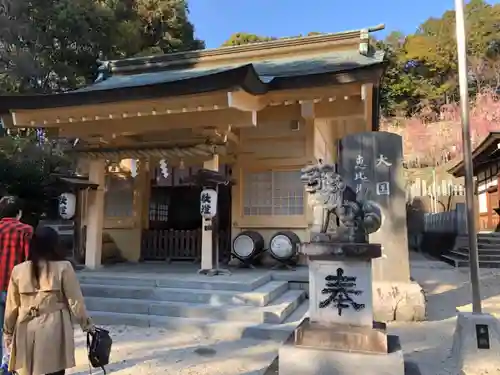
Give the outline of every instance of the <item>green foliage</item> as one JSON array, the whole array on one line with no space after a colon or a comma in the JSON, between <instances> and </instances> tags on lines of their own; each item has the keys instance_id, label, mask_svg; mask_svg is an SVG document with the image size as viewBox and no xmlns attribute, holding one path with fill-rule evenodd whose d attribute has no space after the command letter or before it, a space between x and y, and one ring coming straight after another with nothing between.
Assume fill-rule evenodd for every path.
<instances>
[{"instance_id":1,"label":"green foliage","mask_svg":"<svg viewBox=\"0 0 500 375\"><path fill-rule=\"evenodd\" d=\"M419 114L422 108L430 108L438 113L442 105L456 102L458 98L457 50L455 39L455 12L451 10L444 13L441 18L430 18L421 25L415 34L403 37L404 42L394 48L392 34L379 43L379 47L392 50L387 55L389 67L383 89L383 113L387 116L401 115L408 116ZM474 95L486 87L499 88L500 62L500 27L500 4L492 5L483 0L471 0L466 7L470 85L471 94Z\"/></svg>"},{"instance_id":2,"label":"green foliage","mask_svg":"<svg viewBox=\"0 0 500 375\"><path fill-rule=\"evenodd\" d=\"M40 141L34 132L26 132L22 134L0 136L0 196L10 194L18 196L26 202L24 219L31 224L36 224L41 216L47 209L49 202L58 197L61 192L57 190L56 180L52 173L68 171L72 163L48 141Z\"/></svg>"},{"instance_id":3,"label":"green foliage","mask_svg":"<svg viewBox=\"0 0 500 375\"><path fill-rule=\"evenodd\" d=\"M278 38L260 36L243 32L232 34L229 39L222 44L222 46L234 46L254 43L270 41Z\"/></svg>"},{"instance_id":4,"label":"green foliage","mask_svg":"<svg viewBox=\"0 0 500 375\"><path fill-rule=\"evenodd\" d=\"M301 37L304 35L298 35L291 37L285 37L281 38L262 36L247 33L243 32L239 32L231 35L229 39L222 44L222 46L233 46L242 45L261 42L265 42L280 39L287 39ZM323 33L317 32L308 32L307 36L321 35Z\"/></svg>"},{"instance_id":5,"label":"green foliage","mask_svg":"<svg viewBox=\"0 0 500 375\"><path fill-rule=\"evenodd\" d=\"M23 93L32 92L45 93L70 90L93 81L97 70L97 61L99 57L110 59L204 48L204 43L194 37L194 28L188 19L188 8L185 0L5 0L0 17L0 41L3 47L0 51L0 92L14 92Z\"/></svg>"}]
</instances>

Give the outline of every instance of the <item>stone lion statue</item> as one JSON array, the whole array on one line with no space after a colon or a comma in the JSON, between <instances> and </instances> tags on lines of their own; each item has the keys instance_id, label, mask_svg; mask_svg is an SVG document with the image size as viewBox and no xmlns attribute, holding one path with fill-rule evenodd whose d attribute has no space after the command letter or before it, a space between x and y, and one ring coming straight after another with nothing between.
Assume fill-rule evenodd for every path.
<instances>
[{"instance_id":1,"label":"stone lion statue","mask_svg":"<svg viewBox=\"0 0 500 375\"><path fill-rule=\"evenodd\" d=\"M343 240L350 242L360 243L364 243L368 242L368 234L376 232L381 227L381 211L379 206L374 202L364 199L363 194L357 195L353 189L348 186L337 171L336 165L332 164L324 164L321 160L318 164L304 167L301 171L301 181L305 186L308 193L314 196L315 200L315 204L321 206L324 212L320 233L317 240L326 240L331 239L332 231L330 230L332 217L335 216L337 226L345 228Z\"/></svg>"}]
</instances>

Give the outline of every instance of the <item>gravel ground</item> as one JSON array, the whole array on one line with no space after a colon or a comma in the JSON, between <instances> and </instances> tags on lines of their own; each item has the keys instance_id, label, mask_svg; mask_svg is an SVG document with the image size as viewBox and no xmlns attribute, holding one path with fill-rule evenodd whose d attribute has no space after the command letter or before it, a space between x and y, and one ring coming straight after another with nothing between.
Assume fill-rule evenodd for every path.
<instances>
[{"instance_id":1,"label":"gravel ground","mask_svg":"<svg viewBox=\"0 0 500 375\"><path fill-rule=\"evenodd\" d=\"M217 341L200 336L151 328L115 326L110 328L114 342L112 358L113 363L107 367L109 374L126 375L174 374L181 375L263 375L275 356L279 346L275 343L255 340ZM471 304L470 289L467 269L456 270L442 263L423 259L412 259L412 277L421 284L428 293L428 321L419 323L393 323L389 325L390 332L398 334L401 339L406 358L419 365L421 375L444 375L453 374L452 365L448 357L455 325L456 307ZM500 278L499 271L485 270L481 272L482 278L482 294L485 299L490 298L500 293ZM77 367L67 373L81 375L88 374L89 369L86 361L85 338L79 331L76 335L77 351ZM407 375L418 375L418 373L409 371ZM275 370L266 373L276 374Z\"/></svg>"},{"instance_id":2,"label":"gravel ground","mask_svg":"<svg viewBox=\"0 0 500 375\"><path fill-rule=\"evenodd\" d=\"M130 375L148 375L152 374L179 375L256 375L263 374L276 355L279 345L273 342L246 339L234 341L220 341L208 339L201 336L195 337L190 334L169 331L156 328L144 328L120 326L108 327L113 338L112 363L105 368L109 374ZM88 363L86 359L85 336L79 331L75 337L77 348L76 356L77 366L66 374L85 375L89 374ZM102 373L96 369L92 369L93 373Z\"/></svg>"},{"instance_id":3,"label":"gravel ground","mask_svg":"<svg viewBox=\"0 0 500 375\"><path fill-rule=\"evenodd\" d=\"M456 269L440 262L419 260L412 263L412 276L426 291L428 299L428 321L409 323L392 323L389 327L390 331L400 336L406 358L419 365L421 375L456 375L453 364L449 357L456 321L457 307L471 305L471 290L470 286L468 268ZM481 293L484 301L496 295L500 295L500 270L493 270L483 269L480 274L481 278ZM413 373L407 375L418 375Z\"/></svg>"}]
</instances>

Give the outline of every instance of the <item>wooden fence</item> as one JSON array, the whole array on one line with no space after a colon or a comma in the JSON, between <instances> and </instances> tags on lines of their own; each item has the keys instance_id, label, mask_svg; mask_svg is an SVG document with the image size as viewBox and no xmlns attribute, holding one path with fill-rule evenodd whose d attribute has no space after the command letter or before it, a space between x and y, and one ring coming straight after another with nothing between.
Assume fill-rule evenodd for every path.
<instances>
[{"instance_id":1,"label":"wooden fence","mask_svg":"<svg viewBox=\"0 0 500 375\"><path fill-rule=\"evenodd\" d=\"M186 260L197 262L201 260L201 243L202 233L201 229L191 230L173 230L175 229L163 230L148 229L142 231L141 260L148 261L163 261ZM229 261L231 242L228 232L224 231L219 231L219 261L224 262Z\"/></svg>"},{"instance_id":2,"label":"wooden fence","mask_svg":"<svg viewBox=\"0 0 500 375\"><path fill-rule=\"evenodd\" d=\"M466 217L466 206L462 203L458 203L455 209L447 212L429 213L424 214L424 232L429 233L451 233L459 235L463 234L467 234Z\"/></svg>"}]
</instances>

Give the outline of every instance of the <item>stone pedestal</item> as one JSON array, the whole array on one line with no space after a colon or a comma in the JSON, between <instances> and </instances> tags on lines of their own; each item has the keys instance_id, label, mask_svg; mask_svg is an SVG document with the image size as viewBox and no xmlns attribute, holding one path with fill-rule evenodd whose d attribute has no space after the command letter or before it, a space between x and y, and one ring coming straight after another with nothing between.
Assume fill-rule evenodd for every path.
<instances>
[{"instance_id":1,"label":"stone pedestal","mask_svg":"<svg viewBox=\"0 0 500 375\"><path fill-rule=\"evenodd\" d=\"M404 361L398 337L388 336L384 324L374 322L373 317L372 273L372 260L381 256L381 246L374 244L364 244L321 242L314 242L303 245L303 252L309 257L309 279L310 297L309 317L296 329L294 334L279 351L279 375L307 374L312 375L347 375L358 374L385 375L404 375Z\"/></svg>"},{"instance_id":2,"label":"stone pedestal","mask_svg":"<svg viewBox=\"0 0 500 375\"><path fill-rule=\"evenodd\" d=\"M452 367L449 373L453 375L471 375L496 374L500 372L500 323L495 317L489 314L458 313L456 327L453 339L453 345L451 353Z\"/></svg>"},{"instance_id":3,"label":"stone pedestal","mask_svg":"<svg viewBox=\"0 0 500 375\"><path fill-rule=\"evenodd\" d=\"M396 336L387 335L387 340L390 345L386 354L374 353L350 352L339 350L327 350L316 347L303 346L295 344L294 339L290 339L279 349L279 375L344 375L363 374L376 375L404 375L404 362L402 349L400 349L399 338Z\"/></svg>"}]
</instances>

